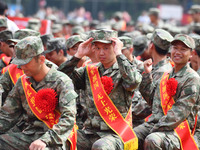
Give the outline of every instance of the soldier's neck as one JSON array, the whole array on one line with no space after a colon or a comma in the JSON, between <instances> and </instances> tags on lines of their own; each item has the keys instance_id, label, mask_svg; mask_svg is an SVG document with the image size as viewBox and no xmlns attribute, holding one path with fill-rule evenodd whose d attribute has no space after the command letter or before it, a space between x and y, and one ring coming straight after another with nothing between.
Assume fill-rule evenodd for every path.
<instances>
[{"instance_id":1,"label":"soldier's neck","mask_svg":"<svg viewBox=\"0 0 200 150\"><path fill-rule=\"evenodd\" d=\"M175 64L174 69L175 74L176 73L180 71L186 64Z\"/></svg>"},{"instance_id":2,"label":"soldier's neck","mask_svg":"<svg viewBox=\"0 0 200 150\"><path fill-rule=\"evenodd\" d=\"M107 69L111 67L117 60L115 59L107 63L102 63L105 69Z\"/></svg>"},{"instance_id":3,"label":"soldier's neck","mask_svg":"<svg viewBox=\"0 0 200 150\"><path fill-rule=\"evenodd\" d=\"M49 71L51 69L44 64L41 66L40 72L37 74L33 76L32 76L36 82L39 82L43 80Z\"/></svg>"},{"instance_id":4,"label":"soldier's neck","mask_svg":"<svg viewBox=\"0 0 200 150\"><path fill-rule=\"evenodd\" d=\"M160 55L156 53L155 52L152 56L153 60L153 65L155 66L156 65L161 61L167 58L168 57L164 55Z\"/></svg>"}]
</instances>

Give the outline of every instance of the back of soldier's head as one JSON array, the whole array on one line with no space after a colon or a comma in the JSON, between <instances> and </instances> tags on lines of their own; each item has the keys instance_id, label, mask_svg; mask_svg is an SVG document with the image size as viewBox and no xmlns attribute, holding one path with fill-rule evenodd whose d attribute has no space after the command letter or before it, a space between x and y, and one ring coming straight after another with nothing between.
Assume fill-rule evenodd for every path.
<instances>
[{"instance_id":1,"label":"back of soldier's head","mask_svg":"<svg viewBox=\"0 0 200 150\"><path fill-rule=\"evenodd\" d=\"M85 41L80 37L82 36L79 35L74 35L70 37L66 40L66 49L68 50L74 46L78 43Z\"/></svg>"},{"instance_id":2,"label":"back of soldier's head","mask_svg":"<svg viewBox=\"0 0 200 150\"><path fill-rule=\"evenodd\" d=\"M7 4L1 1L0 2L0 15L4 15L6 9L7 11L8 7Z\"/></svg>"},{"instance_id":3,"label":"back of soldier's head","mask_svg":"<svg viewBox=\"0 0 200 150\"><path fill-rule=\"evenodd\" d=\"M56 51L57 53L61 50L63 50L64 54L65 57L66 55L66 43L65 38L52 38L54 39L50 39L47 44L47 50L45 52L46 54L52 52L52 51Z\"/></svg>"},{"instance_id":4,"label":"back of soldier's head","mask_svg":"<svg viewBox=\"0 0 200 150\"><path fill-rule=\"evenodd\" d=\"M162 55L166 55L168 53L170 45L170 43L173 39L173 36L168 32L162 29L156 29L152 34L148 34L147 36L155 46L156 51L160 54Z\"/></svg>"}]
</instances>

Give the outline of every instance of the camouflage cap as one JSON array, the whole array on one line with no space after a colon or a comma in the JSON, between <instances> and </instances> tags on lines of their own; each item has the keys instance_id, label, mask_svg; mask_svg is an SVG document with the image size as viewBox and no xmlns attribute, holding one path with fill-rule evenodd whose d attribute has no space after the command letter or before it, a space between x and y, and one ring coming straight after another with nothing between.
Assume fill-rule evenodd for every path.
<instances>
[{"instance_id":1,"label":"camouflage cap","mask_svg":"<svg viewBox=\"0 0 200 150\"><path fill-rule=\"evenodd\" d=\"M29 36L38 36L39 37L40 36L40 32L34 31L36 30L26 29L19 29L21 30L17 30L14 34L12 39L10 39L8 40L16 43L20 41L22 39Z\"/></svg>"},{"instance_id":2,"label":"camouflage cap","mask_svg":"<svg viewBox=\"0 0 200 150\"><path fill-rule=\"evenodd\" d=\"M30 19L28 22L28 24L26 28L29 29L36 30L34 31L39 31L41 26L40 20L38 19Z\"/></svg>"},{"instance_id":3,"label":"camouflage cap","mask_svg":"<svg viewBox=\"0 0 200 150\"><path fill-rule=\"evenodd\" d=\"M52 33L57 33L62 31L62 25L60 24L53 24L52 27Z\"/></svg>"},{"instance_id":4,"label":"camouflage cap","mask_svg":"<svg viewBox=\"0 0 200 150\"><path fill-rule=\"evenodd\" d=\"M200 5L192 5L188 13L191 14L200 13Z\"/></svg>"},{"instance_id":5,"label":"camouflage cap","mask_svg":"<svg viewBox=\"0 0 200 150\"><path fill-rule=\"evenodd\" d=\"M200 35L192 33L193 34L188 35L193 38L195 42L195 50L200 52Z\"/></svg>"},{"instance_id":6,"label":"camouflage cap","mask_svg":"<svg viewBox=\"0 0 200 150\"><path fill-rule=\"evenodd\" d=\"M4 30L0 32L0 41L4 41L5 42L12 38L13 38L13 36L12 31L8 30Z\"/></svg>"},{"instance_id":7,"label":"camouflage cap","mask_svg":"<svg viewBox=\"0 0 200 150\"><path fill-rule=\"evenodd\" d=\"M118 32L113 30L101 29L103 30L95 30L94 32L90 32L89 36L93 38L93 41L91 42L95 42L108 43L112 43L110 39L114 37L118 37Z\"/></svg>"},{"instance_id":8,"label":"camouflage cap","mask_svg":"<svg viewBox=\"0 0 200 150\"><path fill-rule=\"evenodd\" d=\"M90 22L90 28L95 28L96 30L96 26L100 23L98 20L94 20Z\"/></svg>"},{"instance_id":9,"label":"camouflage cap","mask_svg":"<svg viewBox=\"0 0 200 150\"><path fill-rule=\"evenodd\" d=\"M74 35L78 34L79 35L84 33L84 28L80 26L76 26L72 28L72 35Z\"/></svg>"},{"instance_id":10,"label":"camouflage cap","mask_svg":"<svg viewBox=\"0 0 200 150\"><path fill-rule=\"evenodd\" d=\"M136 31L124 33L123 36L126 36L132 38L133 41L137 36L141 35L143 34L139 31L135 30Z\"/></svg>"},{"instance_id":11,"label":"camouflage cap","mask_svg":"<svg viewBox=\"0 0 200 150\"><path fill-rule=\"evenodd\" d=\"M152 33L147 34L147 38L149 39L157 46L161 49L165 51L168 51L170 46L170 42L173 40L173 36L168 32L162 29L157 29L151 34Z\"/></svg>"},{"instance_id":12,"label":"camouflage cap","mask_svg":"<svg viewBox=\"0 0 200 150\"><path fill-rule=\"evenodd\" d=\"M172 40L171 43L173 45L174 45L176 41L180 41L185 44L188 48L194 49L195 47L195 43L194 39L189 36L185 34L177 34L174 38L173 42Z\"/></svg>"},{"instance_id":13,"label":"camouflage cap","mask_svg":"<svg viewBox=\"0 0 200 150\"><path fill-rule=\"evenodd\" d=\"M70 37L66 40L66 45L67 51L70 47L71 48L76 44L80 42L83 42L84 41L81 37L80 35L74 35Z\"/></svg>"},{"instance_id":14,"label":"camouflage cap","mask_svg":"<svg viewBox=\"0 0 200 150\"><path fill-rule=\"evenodd\" d=\"M138 56L143 54L148 45L148 40L146 36L144 35L140 35L136 37L133 41L134 52L133 53L134 56Z\"/></svg>"},{"instance_id":15,"label":"camouflage cap","mask_svg":"<svg viewBox=\"0 0 200 150\"><path fill-rule=\"evenodd\" d=\"M160 10L157 8L150 8L148 14L151 15L159 16Z\"/></svg>"},{"instance_id":16,"label":"camouflage cap","mask_svg":"<svg viewBox=\"0 0 200 150\"><path fill-rule=\"evenodd\" d=\"M44 52L46 53L53 52L51 51L63 49L64 51L66 44L65 38L55 38L50 40L49 40L47 44L47 50Z\"/></svg>"},{"instance_id":17,"label":"camouflage cap","mask_svg":"<svg viewBox=\"0 0 200 150\"><path fill-rule=\"evenodd\" d=\"M7 19L5 18L0 18L0 27L4 27L7 28Z\"/></svg>"},{"instance_id":18,"label":"camouflage cap","mask_svg":"<svg viewBox=\"0 0 200 150\"><path fill-rule=\"evenodd\" d=\"M52 34L45 34L41 36L40 37L42 41L43 45L46 45L48 41L54 38Z\"/></svg>"},{"instance_id":19,"label":"camouflage cap","mask_svg":"<svg viewBox=\"0 0 200 150\"><path fill-rule=\"evenodd\" d=\"M120 20L124 17L123 16L122 12L117 11L117 13L116 11L113 15L113 18L116 18Z\"/></svg>"},{"instance_id":20,"label":"camouflage cap","mask_svg":"<svg viewBox=\"0 0 200 150\"><path fill-rule=\"evenodd\" d=\"M154 27L150 26L152 25L147 24L143 24L140 28L139 30L144 34L152 33L154 31Z\"/></svg>"},{"instance_id":21,"label":"camouflage cap","mask_svg":"<svg viewBox=\"0 0 200 150\"><path fill-rule=\"evenodd\" d=\"M30 36L28 37L27 37L18 42L15 46L16 56L12 61L11 63L18 65L24 65L28 63L32 60L32 58L38 55L43 53L44 51L43 45L41 40L40 37L34 36Z\"/></svg>"},{"instance_id":22,"label":"camouflage cap","mask_svg":"<svg viewBox=\"0 0 200 150\"><path fill-rule=\"evenodd\" d=\"M123 42L123 46L122 51L123 49L132 48L133 47L133 43L132 39L126 36L122 36L118 38Z\"/></svg>"}]
</instances>

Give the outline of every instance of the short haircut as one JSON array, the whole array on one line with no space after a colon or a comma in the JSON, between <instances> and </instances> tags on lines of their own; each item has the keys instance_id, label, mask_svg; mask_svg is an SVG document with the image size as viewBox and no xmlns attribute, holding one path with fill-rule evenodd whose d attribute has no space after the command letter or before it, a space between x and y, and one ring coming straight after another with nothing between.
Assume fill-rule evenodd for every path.
<instances>
[{"instance_id":1,"label":"short haircut","mask_svg":"<svg viewBox=\"0 0 200 150\"><path fill-rule=\"evenodd\" d=\"M58 53L62 48L63 51L64 53L64 56L67 56L67 51L65 47L62 47L61 49L58 49L54 50Z\"/></svg>"},{"instance_id":2,"label":"short haircut","mask_svg":"<svg viewBox=\"0 0 200 150\"><path fill-rule=\"evenodd\" d=\"M200 57L200 51L195 50L196 54L197 52L198 57Z\"/></svg>"},{"instance_id":3,"label":"short haircut","mask_svg":"<svg viewBox=\"0 0 200 150\"><path fill-rule=\"evenodd\" d=\"M160 48L155 44L154 44L156 52L161 55L167 55L167 54L169 50L164 50Z\"/></svg>"}]
</instances>

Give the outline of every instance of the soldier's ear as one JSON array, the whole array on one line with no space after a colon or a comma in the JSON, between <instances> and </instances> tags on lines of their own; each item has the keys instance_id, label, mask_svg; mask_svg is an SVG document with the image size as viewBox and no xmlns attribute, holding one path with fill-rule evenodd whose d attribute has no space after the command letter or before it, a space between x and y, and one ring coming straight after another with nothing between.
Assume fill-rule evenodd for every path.
<instances>
[{"instance_id":1,"label":"soldier's ear","mask_svg":"<svg viewBox=\"0 0 200 150\"><path fill-rule=\"evenodd\" d=\"M42 55L39 57L40 61L41 64L45 63L45 57L46 56Z\"/></svg>"}]
</instances>

